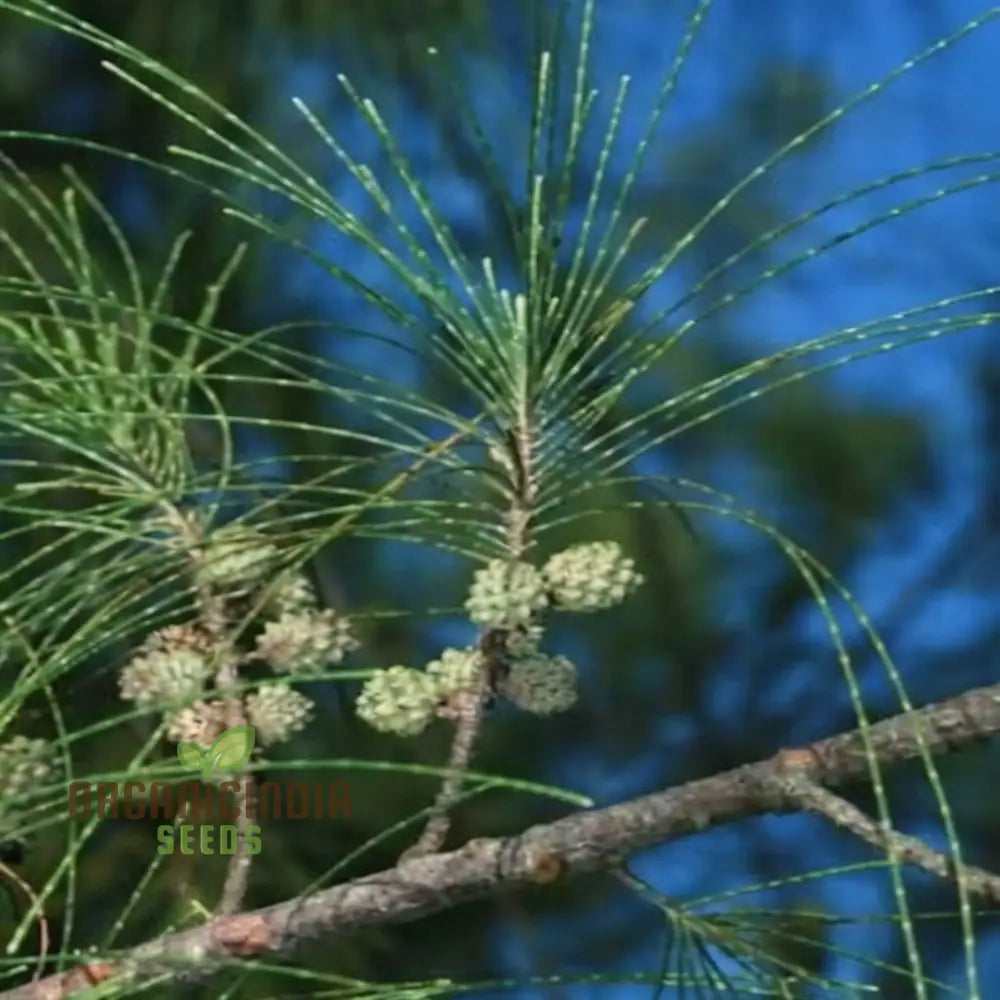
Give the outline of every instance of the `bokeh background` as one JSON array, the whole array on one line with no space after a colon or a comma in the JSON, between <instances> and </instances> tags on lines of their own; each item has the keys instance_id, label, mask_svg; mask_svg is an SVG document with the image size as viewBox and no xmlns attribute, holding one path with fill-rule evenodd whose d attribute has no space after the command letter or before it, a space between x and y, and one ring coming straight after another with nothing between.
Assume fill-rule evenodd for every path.
<instances>
[{"instance_id":1,"label":"bokeh background","mask_svg":"<svg viewBox=\"0 0 1000 1000\"><path fill-rule=\"evenodd\" d=\"M995 327L987 325L838 368L702 422L642 457L640 471L706 482L764 514L831 566L875 620L917 705L995 680L1000 619L997 455L1000 371ZM687 299L664 326L695 314L707 317L658 363L655 391L667 395L793 342L983 288L957 309L995 310L1000 279L1000 221L988 163L923 174L834 208L795 234L755 251L689 298L688 292L718 265L772 227L874 179L958 155L1000 150L1000 24L988 23L857 106L762 177L705 229L637 311L640 320ZM567 529L558 542L615 537L636 555L649 583L626 608L554 632L551 644L582 667L582 698L572 713L541 722L502 707L490 717L476 768L567 787L605 804L722 770L855 725L854 712L822 618L789 563L768 540L728 521L625 509ZM377 226L369 201L302 124L289 100L300 96L340 141L380 177L392 173L383 151L336 80L342 72L374 99L468 255L510 262L511 242L476 148L424 50L432 41L457 53L506 179L522 188L530 105L530 32L537 5L519 0L344 3L182 0L160 5L94 0L65 6L190 77L318 173L346 206ZM661 254L745 174L804 128L987 9L979 0L806 3L763 0L712 6L640 176L632 211L650 218L636 253ZM314 969L386 981L657 969L666 932L656 910L604 875L554 889L462 907L410 926L383 928L305 954ZM777 880L776 888L738 897L734 904L799 913L804 933L818 933L811 911L846 918L823 929L824 952L771 942L828 976L881 986L886 997L911 996L911 985L874 964L905 965L892 899L886 874L866 869L789 883L790 875L873 860L874 854L816 818L768 816L671 843L635 859L634 869L671 898L689 899ZM160 159L170 143L199 144L194 132L104 70L95 49L0 7L0 129L64 133ZM218 325L241 332L301 320L286 342L370 370L463 411L461 389L410 333L410 354L351 331L399 332L354 292L298 253L259 242L223 299ZM202 192L124 161L57 144L4 138L0 148L50 194L62 188L69 162L109 206L152 275L181 229L195 233L172 287L171 308L190 317L244 229L220 215ZM422 546L362 540L334 545L314 566L325 594L367 621L358 667L424 662L443 646L474 635L460 614L427 614L427 602L459 607L472 567ZM265 829L267 861L255 867L250 904L285 898L355 846L431 799L434 780L343 769L354 789L351 820ZM599 4L592 56L605 116L621 73L631 75L630 103L611 170L621 176L682 36L689 4L620 0ZM155 839L142 825L108 823L80 858L78 944L99 940L148 862ZM352 682L315 687L324 716L287 753L303 759L365 758L442 764L447 751L444 728L411 742L375 736L351 717ZM965 749L940 762L968 859L1000 870L996 746ZM504 790L472 800L458 812L453 840L506 832L565 813L566 805ZM227 402L242 413L348 426L364 417L292 392L234 385ZM306 431L240 431L237 445L273 481L307 474L284 456L337 446ZM392 295L391 281L341 236L253 194L313 250ZM139 940L160 926L164 894L180 914L187 891L211 901L215 872L179 858L169 886L140 906L124 940ZM899 827L944 845L925 776L917 766L893 773L889 788ZM62 702L76 728L101 718L116 690L112 654L67 678ZM930 974L964 996L958 922L945 919L917 925ZM842 618L871 718L898 712L898 698L858 627ZM79 758L96 773L121 765L145 732L133 722L84 740ZM1000 929L988 915L977 918L981 981L1000 980ZM954 891L926 877L907 878L915 911L955 911ZM842 240L894 207L965 178L969 189ZM30 880L51 873L63 845L43 835L23 869ZM626 995L649 987L550 985L524 995ZM364 857L348 875L390 864L408 838L396 837ZM741 294L763 272L811 246L816 258ZM36 239L22 214L0 200L0 225L29 244ZM579 168L584 181L599 149L599 134L588 138ZM23 728L46 734L42 708ZM4 560L18 559L17 541L6 540ZM871 810L866 788L849 794ZM192 441L210 456L212 439Z\"/></svg>"}]
</instances>

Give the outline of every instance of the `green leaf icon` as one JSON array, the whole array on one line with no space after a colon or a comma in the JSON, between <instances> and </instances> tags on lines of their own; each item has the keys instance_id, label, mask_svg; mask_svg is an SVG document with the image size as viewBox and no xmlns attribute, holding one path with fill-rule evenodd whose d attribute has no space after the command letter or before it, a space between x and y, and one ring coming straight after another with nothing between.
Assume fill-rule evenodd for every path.
<instances>
[{"instance_id":1,"label":"green leaf icon","mask_svg":"<svg viewBox=\"0 0 1000 1000\"><path fill-rule=\"evenodd\" d=\"M254 745L255 733L251 726L238 726L227 730L219 736L205 755L202 766L204 772L233 770L247 763Z\"/></svg>"},{"instance_id":2,"label":"green leaf icon","mask_svg":"<svg viewBox=\"0 0 1000 1000\"><path fill-rule=\"evenodd\" d=\"M196 771L202 769L206 752L197 744L193 742L179 742L177 749L177 754L183 766L187 769Z\"/></svg>"}]
</instances>

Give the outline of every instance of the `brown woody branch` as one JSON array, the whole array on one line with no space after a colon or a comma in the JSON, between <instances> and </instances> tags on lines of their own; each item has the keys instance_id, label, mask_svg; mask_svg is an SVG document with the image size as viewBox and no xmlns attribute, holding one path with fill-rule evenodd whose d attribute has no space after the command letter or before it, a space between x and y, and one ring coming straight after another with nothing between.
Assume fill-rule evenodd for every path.
<instances>
[{"instance_id":1,"label":"brown woody branch","mask_svg":"<svg viewBox=\"0 0 1000 1000\"><path fill-rule=\"evenodd\" d=\"M141 979L164 973L180 974L192 981L208 976L224 963L245 958L287 956L306 941L344 934L361 928L405 922L508 888L551 881L555 877L606 868L645 848L721 824L769 812L787 813L809 808L830 815L829 802L805 794L811 786L836 786L867 777L870 765L866 743L882 768L920 756L920 735L930 753L945 753L1000 733L1000 683L870 725L866 735L855 729L797 749L781 751L771 758L610 807L579 812L512 837L474 839L457 851L421 857L309 896L246 913L219 917L191 930L165 935L134 949L116 963L101 961L0 993L0 1000L60 1000L95 982L119 976ZM902 838L895 844L897 857L918 863L929 861ZM841 812L861 835L875 827L883 848L888 843L875 824ZM940 875L953 875L947 858L924 866ZM978 871L962 877L970 891L976 891ZM990 889L996 878L983 872Z\"/></svg>"},{"instance_id":2,"label":"brown woody branch","mask_svg":"<svg viewBox=\"0 0 1000 1000\"><path fill-rule=\"evenodd\" d=\"M898 860L915 866L944 879L961 879L969 893L1000 904L1000 876L964 862L957 868L954 858L948 854L929 847L918 838L903 834L874 820L847 800L793 772L787 779L786 788L790 797L799 802L801 809L823 816L839 827Z\"/></svg>"}]
</instances>

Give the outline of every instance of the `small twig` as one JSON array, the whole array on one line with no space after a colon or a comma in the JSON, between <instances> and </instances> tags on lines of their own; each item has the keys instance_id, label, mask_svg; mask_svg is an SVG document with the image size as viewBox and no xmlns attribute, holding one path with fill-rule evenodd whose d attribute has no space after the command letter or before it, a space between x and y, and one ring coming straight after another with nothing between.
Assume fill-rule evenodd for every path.
<instances>
[{"instance_id":1,"label":"small twig","mask_svg":"<svg viewBox=\"0 0 1000 1000\"><path fill-rule=\"evenodd\" d=\"M918 838L901 833L877 822L844 798L824 788L801 773L790 770L779 774L776 779L783 791L798 808L820 815L877 849L943 879L960 881L973 894L1000 904L1000 876L966 863L957 865L953 857L930 847Z\"/></svg>"},{"instance_id":2,"label":"small twig","mask_svg":"<svg viewBox=\"0 0 1000 1000\"><path fill-rule=\"evenodd\" d=\"M32 982L39 981L45 966L50 946L50 937L48 920L41 911L41 904L36 893L31 886L12 869L5 864L0 863L0 873L21 889L31 903L33 911L37 914L37 919L39 931L39 951L36 969L32 977Z\"/></svg>"},{"instance_id":3,"label":"small twig","mask_svg":"<svg viewBox=\"0 0 1000 1000\"><path fill-rule=\"evenodd\" d=\"M436 798L425 828L417 842L401 854L399 862L437 852L443 846L450 828L450 811L459 798L465 773L470 767L483 720L486 702L492 691L497 666L494 662L497 656L496 648L498 635L503 646L506 630L488 629L480 638L479 647L481 659L479 683L475 690L457 694L449 707L456 723L449 759L450 772L443 782Z\"/></svg>"},{"instance_id":4,"label":"small twig","mask_svg":"<svg viewBox=\"0 0 1000 1000\"><path fill-rule=\"evenodd\" d=\"M460 793L465 774L471 763L482 721L485 698L485 677L479 689L463 692L455 697L453 707L456 714L456 725L449 758L450 772L443 782L436 798L426 825L418 841L400 855L399 863L439 851L445 842L451 823L450 810Z\"/></svg>"},{"instance_id":5,"label":"small twig","mask_svg":"<svg viewBox=\"0 0 1000 1000\"><path fill-rule=\"evenodd\" d=\"M244 772L232 776L238 784L236 819L237 837L236 850L229 864L218 906L218 914L225 915L237 912L243 904L248 884L251 864L251 855L247 848L247 829L255 792L254 779L251 774ZM228 729L247 725L242 696L231 689L239 682L238 659L232 650L220 650L221 659L215 678L216 689L223 694L226 708L226 725Z\"/></svg>"},{"instance_id":6,"label":"small twig","mask_svg":"<svg viewBox=\"0 0 1000 1000\"><path fill-rule=\"evenodd\" d=\"M474 690L458 694L450 707L456 722L449 758L449 774L442 784L424 830L417 842L401 854L400 862L434 853L441 850L450 827L450 811L461 791L464 775L471 763L482 726L486 701L491 695L496 664L498 636L501 647L505 647L507 629L494 627L486 630L480 637L481 670L478 684ZM534 447L531 418L524 412L516 431L509 432L506 451L495 456L511 478L512 502L506 517L508 549L512 558L519 559L527 546L532 504L538 489L532 463Z\"/></svg>"},{"instance_id":7,"label":"small twig","mask_svg":"<svg viewBox=\"0 0 1000 1000\"><path fill-rule=\"evenodd\" d=\"M240 681L239 673L240 659L229 633L229 618L224 597L205 585L198 585L199 617L203 628L212 639L215 653L218 660L214 681L215 689L225 706L226 728L230 729L247 725L242 694L234 690ZM229 864L218 906L219 915L228 915L239 911L245 899L249 878L252 857L247 848L247 829L255 792L253 776L244 772L233 776L238 783L236 821L237 835L236 850ZM200 531L178 514L179 523L187 528L186 539L194 560L200 550L202 539Z\"/></svg>"},{"instance_id":8,"label":"small twig","mask_svg":"<svg viewBox=\"0 0 1000 1000\"><path fill-rule=\"evenodd\" d=\"M247 837L249 822L249 816L253 814L256 791L254 777L248 773L238 777L239 790L237 794L237 816L235 822L237 834L236 850L230 862L217 909L220 916L238 912L245 898L248 884L252 857L247 848Z\"/></svg>"}]
</instances>

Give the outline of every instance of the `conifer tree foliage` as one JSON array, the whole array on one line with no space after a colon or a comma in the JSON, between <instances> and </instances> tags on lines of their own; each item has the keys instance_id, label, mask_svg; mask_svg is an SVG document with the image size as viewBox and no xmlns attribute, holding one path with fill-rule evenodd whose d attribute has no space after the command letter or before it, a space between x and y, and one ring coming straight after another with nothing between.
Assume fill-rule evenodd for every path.
<instances>
[{"instance_id":1,"label":"conifer tree foliage","mask_svg":"<svg viewBox=\"0 0 1000 1000\"><path fill-rule=\"evenodd\" d=\"M997 150L957 151L850 184L798 208L788 178L821 158L832 133L907 80L996 32L999 9L984 9L845 95L812 70L780 65L752 85L725 130L677 138L692 64L709 45L719 4L698 0L649 21L665 41L656 79L608 71L612 22L642 8L603 0L427 3L421 18L375 3L369 24L337 5L289 13L282 38L331 37L316 101L245 68L230 81L165 38L155 13L126 24L112 6L0 0L0 32L101 69L102 93L149 117L143 126L82 135L19 119L0 123L0 834L0 872L8 900L0 997L100 995L436 995L641 986L667 996L939 996L947 966L957 996L988 997L989 913L1000 888L968 811L980 760L956 776L949 753L1000 731L1000 689L969 690L991 677L923 690L846 583L875 517L932 474L923 424L891 409L845 412L829 376L898 349L996 332L995 287L986 281L836 325L821 321L786 343L741 335L755 298L797 284L816 262L995 183ZM181 806L168 827L214 827L234 803L232 852L159 853L156 821L73 812L74 783L185 782L193 773L220 811ZM809 704L830 707L814 729L734 724L782 680L797 683L796 621L809 614ZM348 815L252 819L268 784L349 780ZM730 828L762 856L679 889L653 846L696 852ZM725 680L755 670L727 724L670 744L660 723L711 715ZM269 32L231 22L231 9L181 4L193 34L253 46ZM796 814L805 852L788 865L767 856L766 812ZM593 766L621 772L610 795L578 791ZM797 95L780 121L761 110L784 89ZM358 38L369 38L367 76L339 69L357 61ZM510 939L522 941L529 972L503 961ZM876 902L862 913L847 898L857 885ZM878 945L840 933L878 926ZM418 112L434 143L405 124Z\"/></svg>"}]
</instances>

